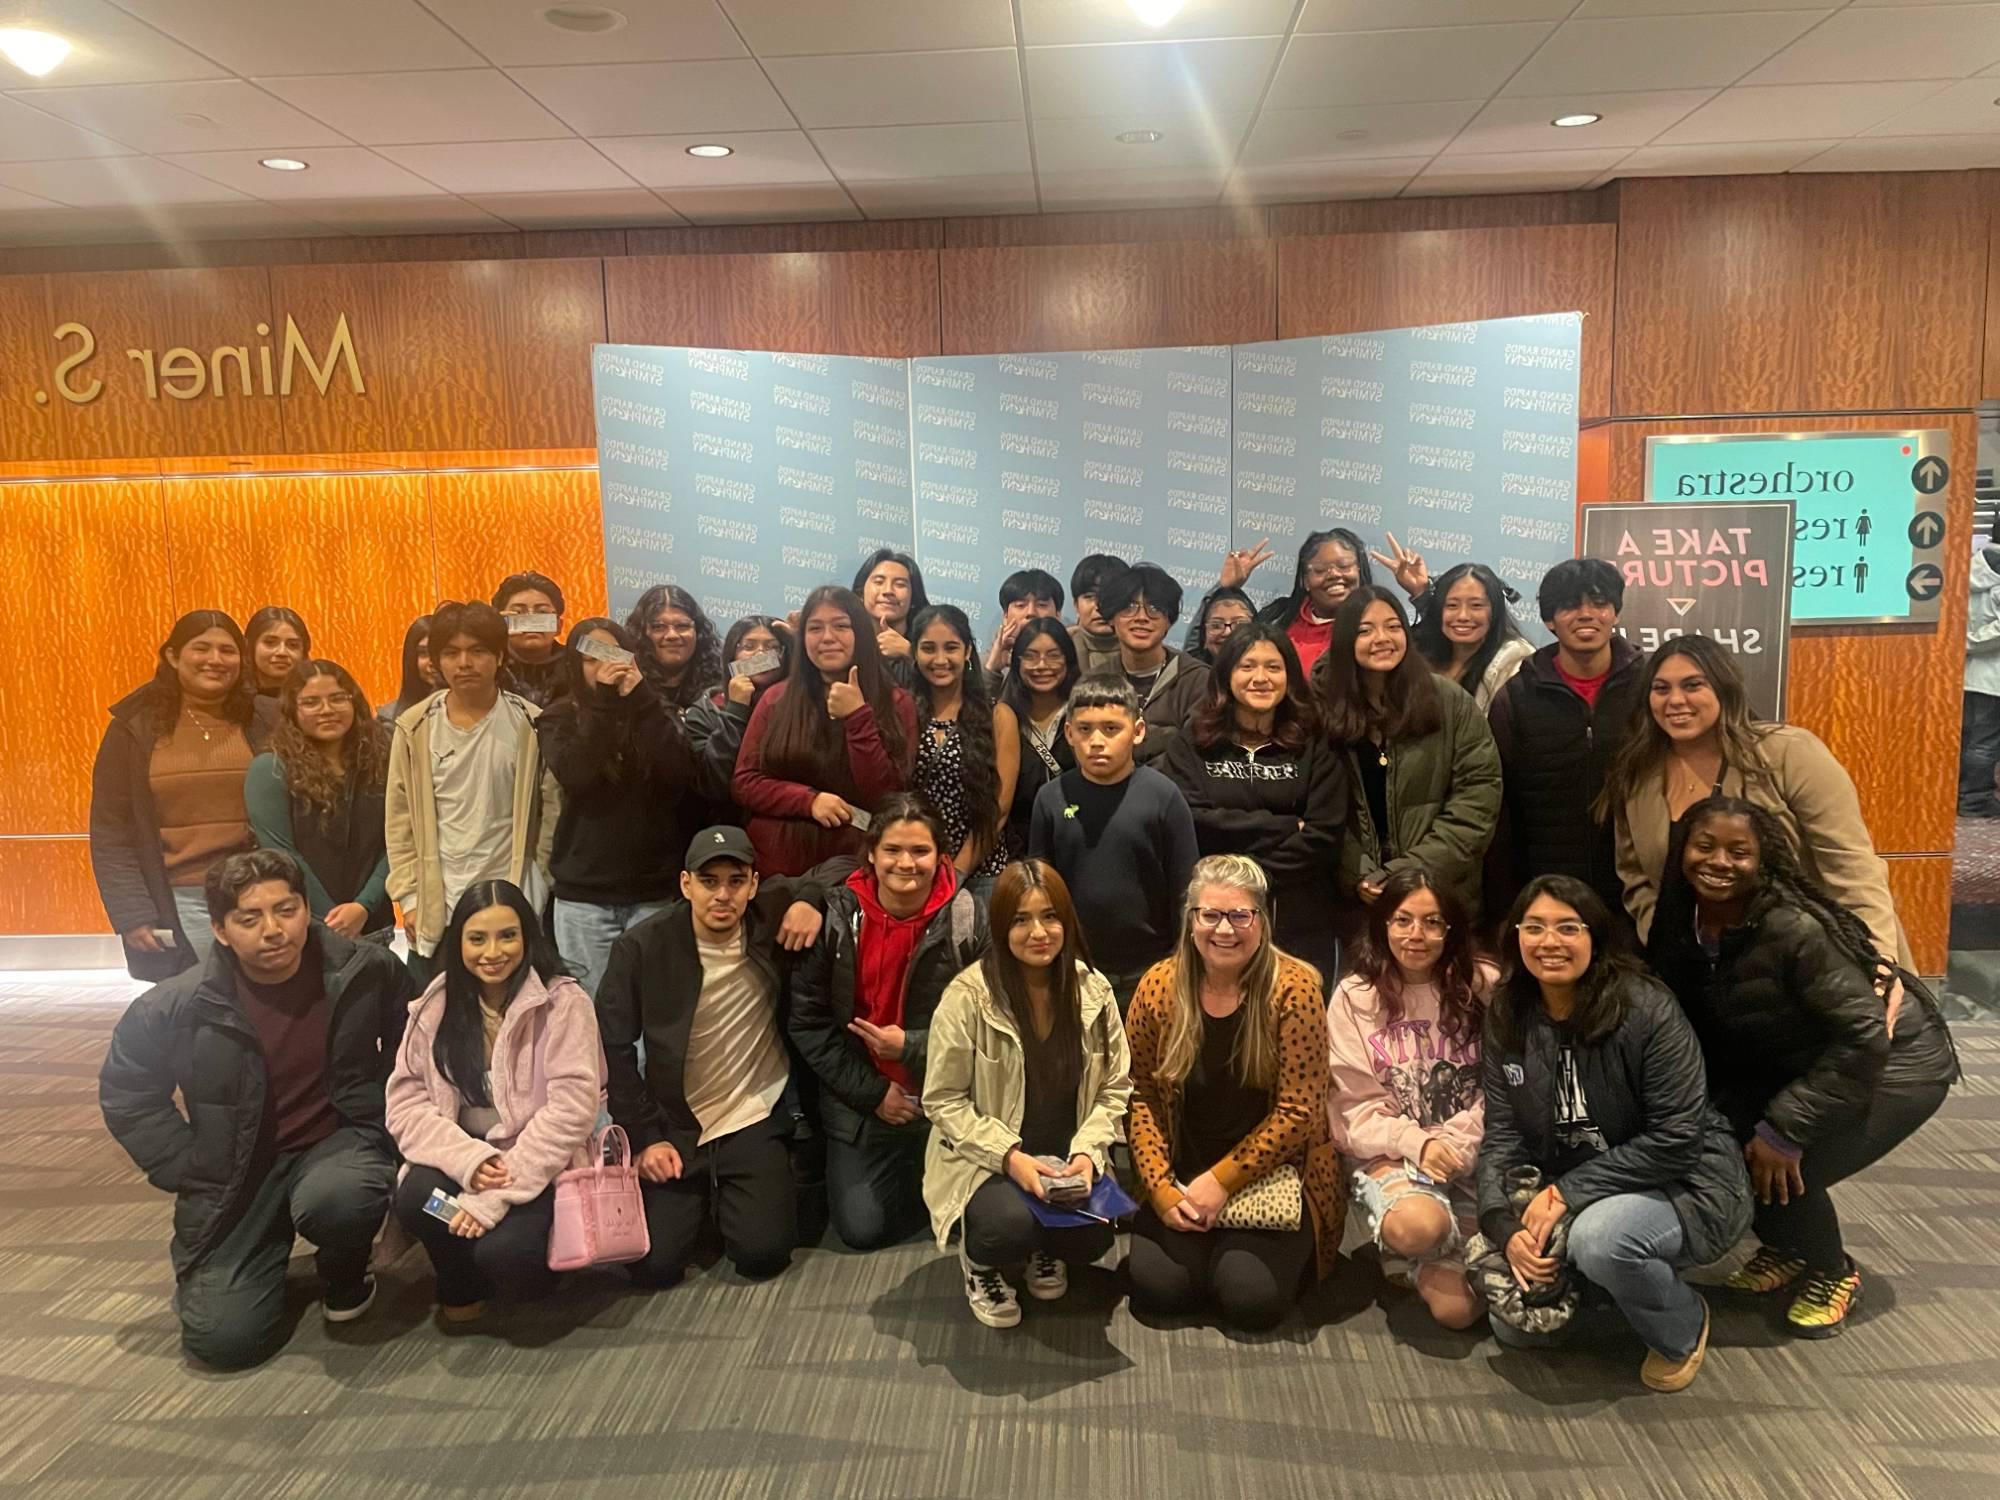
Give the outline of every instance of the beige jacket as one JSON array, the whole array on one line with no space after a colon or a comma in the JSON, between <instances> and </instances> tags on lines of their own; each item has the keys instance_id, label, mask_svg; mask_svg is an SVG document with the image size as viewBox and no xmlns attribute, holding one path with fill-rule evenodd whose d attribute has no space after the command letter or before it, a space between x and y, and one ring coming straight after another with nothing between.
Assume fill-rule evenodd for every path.
<instances>
[{"instance_id":1,"label":"beige jacket","mask_svg":"<svg viewBox=\"0 0 2000 1500\"><path fill-rule=\"evenodd\" d=\"M1875 850L1850 776L1823 743L1809 731L1793 725L1769 725L1759 743L1770 776L1746 779L1738 767L1726 767L1721 790L1767 808L1789 831L1798 847L1803 871L1867 926L1880 952L1911 968L1907 942L1895 913L1884 862ZM1616 822L1617 864L1629 910L1643 942L1648 934L1668 851L1671 824L1662 777L1655 774L1618 810Z\"/></svg>"},{"instance_id":2,"label":"beige jacket","mask_svg":"<svg viewBox=\"0 0 2000 1500\"><path fill-rule=\"evenodd\" d=\"M405 923L415 914L417 949L427 955L433 952L448 922L430 766L432 710L445 695L442 689L402 713L395 722L385 793L385 841L389 864L386 892L400 906ZM560 789L552 773L543 765L533 725L541 710L521 696L502 692L524 718L517 735L513 809L513 837L506 877L539 905L549 890L548 871L560 808Z\"/></svg>"},{"instance_id":3,"label":"beige jacket","mask_svg":"<svg viewBox=\"0 0 2000 1500\"><path fill-rule=\"evenodd\" d=\"M1003 1173L1006 1154L1018 1143L1025 1106L1025 1064L1019 1031L990 994L981 968L974 964L947 986L931 1022L922 1106L933 1127L927 1145L923 1192L939 1247L943 1250L975 1191L990 1177ZM1068 1155L1087 1154L1099 1175L1107 1172L1109 1147L1119 1137L1131 1095L1130 1055L1118 1009L1108 980L1079 963L1081 1018L1085 1055L1077 1102L1077 1124Z\"/></svg>"}]
</instances>

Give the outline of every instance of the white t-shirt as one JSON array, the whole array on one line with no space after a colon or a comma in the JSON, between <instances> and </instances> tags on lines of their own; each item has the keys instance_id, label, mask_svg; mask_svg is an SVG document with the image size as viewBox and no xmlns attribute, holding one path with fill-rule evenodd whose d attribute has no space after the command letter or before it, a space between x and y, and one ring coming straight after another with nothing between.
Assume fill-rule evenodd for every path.
<instances>
[{"instance_id":1,"label":"white t-shirt","mask_svg":"<svg viewBox=\"0 0 2000 1500\"><path fill-rule=\"evenodd\" d=\"M503 693L487 716L467 730L453 725L443 699L438 701L430 741L431 772L447 920L465 890L478 881L509 878L513 836L512 820L520 714Z\"/></svg>"},{"instance_id":2,"label":"white t-shirt","mask_svg":"<svg viewBox=\"0 0 2000 1500\"><path fill-rule=\"evenodd\" d=\"M703 972L702 988L690 1026L683 1083L689 1106L702 1129L698 1145L766 1120L777 1104L788 1077L788 1061L777 1031L773 988L746 956L741 927L726 942L710 943L696 932L696 945Z\"/></svg>"}]
</instances>

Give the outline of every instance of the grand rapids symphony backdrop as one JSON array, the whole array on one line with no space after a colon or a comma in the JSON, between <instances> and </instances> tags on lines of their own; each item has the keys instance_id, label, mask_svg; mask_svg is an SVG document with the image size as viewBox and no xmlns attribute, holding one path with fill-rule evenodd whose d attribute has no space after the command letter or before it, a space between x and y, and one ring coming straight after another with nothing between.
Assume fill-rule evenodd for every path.
<instances>
[{"instance_id":1,"label":"grand rapids symphony backdrop","mask_svg":"<svg viewBox=\"0 0 2000 1500\"><path fill-rule=\"evenodd\" d=\"M1463 559L1487 560L1525 596L1550 564L1573 554L1581 314L1565 313L1243 345L899 360L621 345L599 346L594 367L606 562L612 609L621 616L653 582L680 582L723 624L745 612L793 609L817 582L849 579L860 558L884 544L916 553L933 600L960 604L984 639L997 619L997 588L1010 571L1039 565L1065 581L1075 560L1094 550L1158 562L1199 596L1227 547L1270 537L1280 556L1252 580L1260 599L1289 585L1291 554L1308 531L1346 524L1378 546L1387 532L1427 554L1435 571Z\"/></svg>"}]
</instances>

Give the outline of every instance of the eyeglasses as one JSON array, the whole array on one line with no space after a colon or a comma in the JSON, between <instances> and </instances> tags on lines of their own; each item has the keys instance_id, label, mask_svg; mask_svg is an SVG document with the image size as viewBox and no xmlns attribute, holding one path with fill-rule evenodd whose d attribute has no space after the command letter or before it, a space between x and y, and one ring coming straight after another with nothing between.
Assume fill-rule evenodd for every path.
<instances>
[{"instance_id":1,"label":"eyeglasses","mask_svg":"<svg viewBox=\"0 0 2000 1500\"><path fill-rule=\"evenodd\" d=\"M1254 909L1244 908L1225 910L1199 907L1193 914L1194 925L1199 929L1206 931L1218 930L1225 922L1232 928L1239 931L1246 929L1256 920L1257 913Z\"/></svg>"},{"instance_id":2,"label":"eyeglasses","mask_svg":"<svg viewBox=\"0 0 2000 1500\"><path fill-rule=\"evenodd\" d=\"M1126 620L1164 618L1164 612L1141 598L1132 602L1116 612L1113 619Z\"/></svg>"},{"instance_id":3,"label":"eyeglasses","mask_svg":"<svg viewBox=\"0 0 2000 1500\"><path fill-rule=\"evenodd\" d=\"M297 701L297 707L304 712L324 707L333 708L350 707L353 701L352 695L344 691L336 691L320 697L300 697Z\"/></svg>"},{"instance_id":4,"label":"eyeglasses","mask_svg":"<svg viewBox=\"0 0 2000 1500\"><path fill-rule=\"evenodd\" d=\"M647 633L651 636L692 636L696 631L695 625L688 621L664 621L656 621L647 627Z\"/></svg>"},{"instance_id":5,"label":"eyeglasses","mask_svg":"<svg viewBox=\"0 0 2000 1500\"><path fill-rule=\"evenodd\" d=\"M1387 925L1391 933L1407 936L1420 930L1428 936L1444 936L1449 930L1449 926L1440 916L1427 915L1420 918L1398 912L1389 919Z\"/></svg>"},{"instance_id":6,"label":"eyeglasses","mask_svg":"<svg viewBox=\"0 0 2000 1500\"><path fill-rule=\"evenodd\" d=\"M1308 582L1320 582L1336 578L1346 578L1350 580L1358 580L1359 574L1358 566L1353 564L1315 565L1307 566L1305 576Z\"/></svg>"},{"instance_id":7,"label":"eyeglasses","mask_svg":"<svg viewBox=\"0 0 2000 1500\"><path fill-rule=\"evenodd\" d=\"M1586 923L1570 920L1549 924L1538 921L1525 921L1517 924L1517 930L1523 938L1533 941L1541 940L1552 932L1562 940L1573 942L1586 936L1590 929Z\"/></svg>"}]
</instances>

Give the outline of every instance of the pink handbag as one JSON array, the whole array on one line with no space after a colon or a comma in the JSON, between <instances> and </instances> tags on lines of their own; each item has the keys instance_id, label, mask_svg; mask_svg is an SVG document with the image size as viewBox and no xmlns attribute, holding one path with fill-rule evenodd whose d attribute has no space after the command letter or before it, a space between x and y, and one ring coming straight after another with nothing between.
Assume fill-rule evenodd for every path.
<instances>
[{"instance_id":1,"label":"pink handbag","mask_svg":"<svg viewBox=\"0 0 2000 1500\"><path fill-rule=\"evenodd\" d=\"M609 1125L592 1136L589 1150L593 1165L567 1169L556 1178L553 1220L548 1245L547 1263L551 1270L566 1271L631 1262L644 1258L651 1248L639 1177L631 1158L628 1136L621 1126Z\"/></svg>"}]
</instances>

